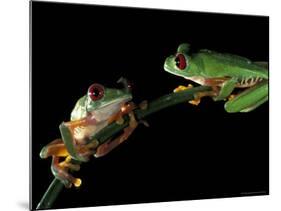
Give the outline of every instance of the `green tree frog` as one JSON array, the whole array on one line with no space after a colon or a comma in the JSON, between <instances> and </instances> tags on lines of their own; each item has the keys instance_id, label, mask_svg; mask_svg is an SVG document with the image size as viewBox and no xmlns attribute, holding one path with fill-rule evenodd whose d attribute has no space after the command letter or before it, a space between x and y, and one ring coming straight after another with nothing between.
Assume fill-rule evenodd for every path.
<instances>
[{"instance_id":1,"label":"green tree frog","mask_svg":"<svg viewBox=\"0 0 281 211\"><path fill-rule=\"evenodd\" d=\"M196 105L200 104L200 98L206 96L211 96L215 101L222 100L228 100L225 104L225 110L230 113L237 112L248 112L253 110L268 100L268 66L266 62L253 62L246 58L230 54L224 54L205 49L193 54L189 54L190 44L184 43L177 48L177 53L166 58L164 66L165 71L192 81L201 85L210 86L212 87L212 91L204 92L196 94L193 101L189 102ZM180 86L174 90L175 92L190 88L192 85ZM235 88L239 89L239 94L232 94Z\"/></svg>"},{"instance_id":2,"label":"green tree frog","mask_svg":"<svg viewBox=\"0 0 281 211\"><path fill-rule=\"evenodd\" d=\"M128 83L123 78L124 89L118 89L108 88L96 83L91 85L88 89L87 94L80 98L77 102L71 114L70 122L63 122L60 127L62 139L57 139L50 143L41 150L40 154L41 158L46 158L52 156L52 164L51 166L52 172L56 178L60 180L66 187L70 187L73 185L78 188L81 184L81 179L72 176L69 171L79 171L80 165L71 163L70 160L73 158L80 161L87 161L92 154L96 157L104 156L121 143L126 140L137 126L137 122L134 116L133 110L135 109L135 105L131 102L132 96L128 87ZM100 145L97 140L88 143L89 138L105 127L109 124L115 121L119 124L123 123L122 115L128 114L130 119L129 126L124 129L124 133L118 137L112 140L110 140Z\"/></svg>"}]
</instances>

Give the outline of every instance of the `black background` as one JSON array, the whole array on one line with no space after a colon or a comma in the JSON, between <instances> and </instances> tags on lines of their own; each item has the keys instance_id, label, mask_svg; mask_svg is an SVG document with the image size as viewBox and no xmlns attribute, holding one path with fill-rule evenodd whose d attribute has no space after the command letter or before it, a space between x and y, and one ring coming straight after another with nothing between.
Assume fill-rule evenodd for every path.
<instances>
[{"instance_id":1,"label":"black background","mask_svg":"<svg viewBox=\"0 0 281 211\"><path fill-rule=\"evenodd\" d=\"M193 51L204 48L241 55L257 61L268 61L269 27L269 17L263 17L172 11L71 4L32 2L32 193L33 197L32 204L34 209L53 178L50 169L50 160L41 160L38 155L42 147L60 135L58 126L63 121L68 121L76 101L85 94L89 85L95 82L114 88L119 77L124 76L134 83L134 101L138 103L144 100L152 100L170 92L180 84L187 85L188 81L163 71L163 64L166 57L175 52L178 45L183 42L190 42ZM197 108L187 103L169 108L148 117L149 127L140 126L126 142L106 156L83 164L81 170L76 174L84 180L80 189L64 189L52 208L122 204L239 196L261 194L268 194L269 172L269 107L267 103L250 113L229 114L224 111L223 102L214 102L206 97Z\"/></svg>"}]
</instances>

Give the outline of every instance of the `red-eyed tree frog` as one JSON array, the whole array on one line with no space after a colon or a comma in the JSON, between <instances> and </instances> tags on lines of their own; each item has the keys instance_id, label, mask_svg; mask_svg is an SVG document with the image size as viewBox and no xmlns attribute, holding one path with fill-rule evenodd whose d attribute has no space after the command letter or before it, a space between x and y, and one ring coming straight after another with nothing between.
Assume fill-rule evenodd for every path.
<instances>
[{"instance_id":1,"label":"red-eyed tree frog","mask_svg":"<svg viewBox=\"0 0 281 211\"><path fill-rule=\"evenodd\" d=\"M253 62L246 58L236 55L219 53L209 50L201 50L195 54L190 54L190 44L184 43L177 48L177 53L166 58L164 66L165 71L203 85L212 87L212 91L197 93L194 98L190 103L197 105L200 103L200 98L206 96L211 96L215 101L222 100L228 100L225 104L225 110L230 113L237 112L248 112L253 110L268 100L268 64L265 62ZM191 85L186 86L180 86L175 89L175 92L190 88L193 86ZM233 94L234 89L238 90L239 94Z\"/></svg>"},{"instance_id":2,"label":"red-eyed tree frog","mask_svg":"<svg viewBox=\"0 0 281 211\"><path fill-rule=\"evenodd\" d=\"M135 109L135 105L131 102L132 96L128 87L128 83L123 78L124 89L118 89L108 88L96 83L91 85L88 90L87 94L80 98L77 102L71 114L70 122L63 122L60 127L62 139L57 139L50 143L41 150L40 155L41 158L46 158L52 156L52 164L51 166L52 172L56 178L60 180L66 187L70 187L73 185L78 188L81 184L81 179L72 176L69 171L77 171L80 169L80 165L71 163L71 158L80 161L88 161L91 155L98 157L105 155L121 143L126 140L137 126L137 122L134 116L133 110ZM129 126L124 129L124 133L118 137L112 140L110 140L100 145L97 139L88 143L89 138L114 121L119 124L123 124L123 115L129 114Z\"/></svg>"}]
</instances>

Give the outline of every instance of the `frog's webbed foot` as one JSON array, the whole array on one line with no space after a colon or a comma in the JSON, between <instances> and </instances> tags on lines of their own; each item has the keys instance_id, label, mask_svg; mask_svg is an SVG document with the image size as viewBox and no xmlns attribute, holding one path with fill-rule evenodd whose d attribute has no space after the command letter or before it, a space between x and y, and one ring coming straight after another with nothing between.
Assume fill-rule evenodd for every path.
<instances>
[{"instance_id":1,"label":"frog's webbed foot","mask_svg":"<svg viewBox=\"0 0 281 211\"><path fill-rule=\"evenodd\" d=\"M201 103L201 98L209 96L209 97L213 97L217 96L217 92L213 90L214 91L207 91L199 92L194 94L194 100L189 101L189 103L193 104L194 105L199 105L200 101Z\"/></svg>"},{"instance_id":2,"label":"frog's webbed foot","mask_svg":"<svg viewBox=\"0 0 281 211\"><path fill-rule=\"evenodd\" d=\"M80 178L76 178L72 176L69 172L74 171L79 171L80 169L80 165L71 163L71 156L68 156L63 162L59 162L54 159L53 157L53 160L52 171L56 178L58 178L65 186L69 188L73 185L76 187L80 186L82 182ZM77 153L79 156L84 158L84 162L89 160L91 155L93 155L98 145L99 144L97 140L94 140L90 142L90 143L77 146L76 147Z\"/></svg>"},{"instance_id":3,"label":"frog's webbed foot","mask_svg":"<svg viewBox=\"0 0 281 211\"><path fill-rule=\"evenodd\" d=\"M185 86L181 85L176 88L172 91L177 92L178 92L186 90L193 88L193 85L192 84L188 84L188 86ZM192 100L188 101L190 104L195 105L199 105L200 102L200 98L199 98Z\"/></svg>"},{"instance_id":4,"label":"frog's webbed foot","mask_svg":"<svg viewBox=\"0 0 281 211\"><path fill-rule=\"evenodd\" d=\"M209 91L199 92L194 94L194 99L189 101L188 102L193 105L197 105L196 106L200 104L201 100L202 97L209 96L213 96L217 95L215 93L215 89L213 88L214 89L213 91ZM179 92L185 90L187 90L193 88L193 85L192 84L188 84L188 86L184 86L182 85L178 86L175 90L174 88L174 92Z\"/></svg>"},{"instance_id":5,"label":"frog's webbed foot","mask_svg":"<svg viewBox=\"0 0 281 211\"><path fill-rule=\"evenodd\" d=\"M193 88L193 85L192 84L188 84L188 86L185 86L181 85L174 89L173 92L178 92Z\"/></svg>"},{"instance_id":6,"label":"frog's webbed foot","mask_svg":"<svg viewBox=\"0 0 281 211\"><path fill-rule=\"evenodd\" d=\"M138 123L135 118L134 112L132 111L131 110L128 114L130 119L129 122L129 126L124 129L122 134L113 140L109 140L103 144L100 145L97 149L95 154L93 155L96 157L100 157L105 155L111 151L126 140L128 139L128 138L132 133L135 129L137 127Z\"/></svg>"},{"instance_id":7,"label":"frog's webbed foot","mask_svg":"<svg viewBox=\"0 0 281 211\"><path fill-rule=\"evenodd\" d=\"M72 164L71 162L71 158L62 140L61 139L57 139L51 142L42 149L40 153L40 157L43 158L52 157L52 161L51 168L53 175L63 183L66 187L71 187L73 183L75 187L79 187L81 183L81 180L70 175L69 171L78 171L80 168L80 166L76 164ZM65 158L64 162L59 161L63 158Z\"/></svg>"},{"instance_id":8,"label":"frog's webbed foot","mask_svg":"<svg viewBox=\"0 0 281 211\"><path fill-rule=\"evenodd\" d=\"M122 106L119 112L111 117L110 119L109 117L108 124L109 124L113 122L115 122L120 125L124 123L124 121L123 116L129 113L135 109L136 107L136 105L132 102L130 102Z\"/></svg>"},{"instance_id":9,"label":"frog's webbed foot","mask_svg":"<svg viewBox=\"0 0 281 211\"><path fill-rule=\"evenodd\" d=\"M65 145L61 139L57 139L51 142L42 149L40 153L40 157L43 158L52 157L52 161L51 168L53 175L59 180L67 187L69 188L73 185L78 188L81 184L81 179L73 177L70 173L72 171L79 171L80 169L80 165L71 163L71 157L68 152L65 146ZM93 153L93 148L97 146L97 143L98 142L94 141L89 144L77 147L77 151L79 155L84 157L85 158L91 155L90 153L94 154ZM61 161L64 157L65 161Z\"/></svg>"},{"instance_id":10,"label":"frog's webbed foot","mask_svg":"<svg viewBox=\"0 0 281 211\"><path fill-rule=\"evenodd\" d=\"M80 170L80 165L71 163L71 158L70 156L66 157L65 161L61 162L59 157L53 156L53 158L51 168L53 175L65 185L65 187L70 188L73 184L75 187L79 187L80 186L82 182L80 178L76 178L72 176L69 172L72 171L76 171Z\"/></svg>"}]
</instances>

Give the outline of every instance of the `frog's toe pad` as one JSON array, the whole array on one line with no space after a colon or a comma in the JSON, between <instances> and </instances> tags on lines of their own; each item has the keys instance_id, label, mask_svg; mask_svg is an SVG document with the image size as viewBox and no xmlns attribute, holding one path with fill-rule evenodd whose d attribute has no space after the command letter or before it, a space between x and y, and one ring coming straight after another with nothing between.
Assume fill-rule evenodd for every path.
<instances>
[{"instance_id":1,"label":"frog's toe pad","mask_svg":"<svg viewBox=\"0 0 281 211\"><path fill-rule=\"evenodd\" d=\"M237 96L233 94L232 94L228 97L228 101L234 100L233 99Z\"/></svg>"},{"instance_id":2,"label":"frog's toe pad","mask_svg":"<svg viewBox=\"0 0 281 211\"><path fill-rule=\"evenodd\" d=\"M76 178L73 183L75 187L80 187L82 183L82 180L80 178Z\"/></svg>"},{"instance_id":3,"label":"frog's toe pad","mask_svg":"<svg viewBox=\"0 0 281 211\"><path fill-rule=\"evenodd\" d=\"M200 104L201 100L199 99L196 99L194 100L187 101L191 104L197 106Z\"/></svg>"},{"instance_id":4,"label":"frog's toe pad","mask_svg":"<svg viewBox=\"0 0 281 211\"><path fill-rule=\"evenodd\" d=\"M72 181L65 179L61 182L65 185L66 188L71 188L74 184L74 187L79 188L81 186L82 182L83 181L79 178L74 178Z\"/></svg>"}]
</instances>

